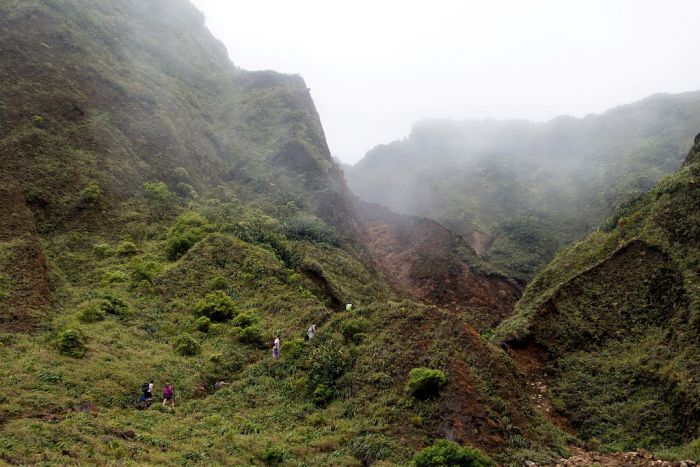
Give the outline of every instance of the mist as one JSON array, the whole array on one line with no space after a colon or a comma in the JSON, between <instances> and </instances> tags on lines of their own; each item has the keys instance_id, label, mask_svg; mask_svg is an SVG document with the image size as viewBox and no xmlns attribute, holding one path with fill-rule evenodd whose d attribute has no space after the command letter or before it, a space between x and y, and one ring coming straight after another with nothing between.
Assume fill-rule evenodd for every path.
<instances>
[{"instance_id":1,"label":"mist","mask_svg":"<svg viewBox=\"0 0 700 467\"><path fill-rule=\"evenodd\" d=\"M525 2L506 0L489 2L442 0L435 2L389 0L385 1L323 2L318 0L243 2L216 0L193 0L206 16L208 26L226 46L233 62L244 69L268 69L301 74L312 91L333 154L344 162L354 163L375 145L406 137L414 122L427 118L474 119L525 119L542 122L560 115L584 116L641 99L657 92L681 92L697 89L700 66L696 58L696 45L700 40L696 20L700 15L700 3L691 0L651 1L609 1L567 2L544 0Z\"/></svg>"},{"instance_id":2,"label":"mist","mask_svg":"<svg viewBox=\"0 0 700 467\"><path fill-rule=\"evenodd\" d=\"M426 120L416 123L408 137L373 149L355 166L345 168L349 187L363 200L386 206L398 212L434 219L454 231L485 246L481 254L516 278L529 280L538 267L550 260L559 248L581 238L600 225L620 207L649 190L666 175L674 172L682 163L700 127L700 91L675 95L658 94L633 104L618 107L600 115L590 115L584 118L561 117L542 123L519 120Z\"/></svg>"}]
</instances>

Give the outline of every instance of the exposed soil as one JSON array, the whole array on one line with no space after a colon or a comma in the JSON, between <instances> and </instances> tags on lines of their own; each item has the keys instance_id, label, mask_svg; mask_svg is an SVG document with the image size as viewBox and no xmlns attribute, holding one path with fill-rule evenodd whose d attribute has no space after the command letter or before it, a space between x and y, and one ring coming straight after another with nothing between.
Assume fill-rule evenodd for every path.
<instances>
[{"instance_id":1,"label":"exposed soil","mask_svg":"<svg viewBox=\"0 0 700 467\"><path fill-rule=\"evenodd\" d=\"M404 293L415 299L445 307L456 312L469 311L482 326L493 327L512 314L513 308L521 293L521 288L516 282L497 274L478 271L473 265L476 260L475 254L466 241L436 222L423 218L396 214L383 207L357 201L357 211L364 228L364 242L370 254L374 267L398 293Z\"/></svg>"},{"instance_id":2,"label":"exposed soil","mask_svg":"<svg viewBox=\"0 0 700 467\"><path fill-rule=\"evenodd\" d=\"M570 425L565 418L558 413L547 396L548 386L548 378L545 369L547 358L546 350L532 341L530 341L523 345L509 348L508 353L524 376L526 389L532 401L535 405L545 416L549 421L561 429L569 433L575 433L575 431Z\"/></svg>"},{"instance_id":3,"label":"exposed soil","mask_svg":"<svg viewBox=\"0 0 700 467\"><path fill-rule=\"evenodd\" d=\"M19 184L0 163L0 180L4 180L0 187L0 214L2 218L0 225L0 244L4 244L6 258L0 258L0 278L11 278L11 281L3 280L3 288L0 297L0 331L9 332L23 332L32 330L36 326L39 315L47 309L51 302L51 296L47 273L46 259L36 234L33 217L27 205Z\"/></svg>"}]
</instances>

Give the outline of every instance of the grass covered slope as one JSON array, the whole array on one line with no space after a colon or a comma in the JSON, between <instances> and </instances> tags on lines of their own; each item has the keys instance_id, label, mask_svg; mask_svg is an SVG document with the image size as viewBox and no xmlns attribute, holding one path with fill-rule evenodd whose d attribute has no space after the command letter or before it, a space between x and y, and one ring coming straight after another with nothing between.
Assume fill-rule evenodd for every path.
<instances>
[{"instance_id":1,"label":"grass covered slope","mask_svg":"<svg viewBox=\"0 0 700 467\"><path fill-rule=\"evenodd\" d=\"M122 458L138 463L230 465L360 465L382 461L386 465L407 465L414 453L435 439L448 438L481 449L507 464L535 456L552 459L563 453L564 437L550 426L534 408L510 360L481 339L469 318L409 301L393 302L385 286L348 251L323 240L324 236L294 240L295 230L244 206L214 208L195 199L175 216L142 224L148 235L139 239L74 231L45 242L59 299L50 319L34 334L5 333L0 336L0 357L5 363L0 371L0 459L10 463L108 463ZM140 411L137 402L141 383L154 378L158 392L167 381L175 384L177 408L165 409L158 404ZM446 375L444 387L416 398L406 389L410 372L419 367L438 369ZM282 359L272 360L269 347L275 334L282 337ZM183 237L194 241L176 260L168 257ZM307 342L301 338L311 322L320 325L316 339ZM232 384L216 392L211 385L220 378ZM355 302L355 310L347 312L333 303ZM147 220L150 212L145 204L140 214Z\"/></svg>"},{"instance_id":2,"label":"grass covered slope","mask_svg":"<svg viewBox=\"0 0 700 467\"><path fill-rule=\"evenodd\" d=\"M4 105L0 118L0 169L8 196L7 212L29 220L14 223L8 236L36 233L49 242L54 235L79 230L98 232L110 230L138 237L129 227L141 221L130 217L130 208L148 198L157 217L198 195L221 199L229 196L293 223L317 217L354 237L355 223L340 170L333 164L313 102L301 77L267 72L247 72L233 67L223 48L204 27L204 17L186 1L132 1L99 3L77 0L5 1L0 9L2 51L0 98ZM0 271L15 262L16 278L23 275L29 285L12 285L8 300L0 300L0 325L9 326L3 316L25 316L28 322L48 306L44 291L29 301L35 305L26 306L27 289L48 290L47 279L31 271L44 261L38 242L31 241L20 249L0 256Z\"/></svg>"},{"instance_id":3,"label":"grass covered slope","mask_svg":"<svg viewBox=\"0 0 700 467\"><path fill-rule=\"evenodd\" d=\"M502 463L521 463L526 458L552 459L562 454L566 438L544 420L530 401L511 360L482 340L468 306L459 313L400 299L369 265L360 227L338 167L331 160L317 113L301 79L269 72L251 73L235 68L205 28L202 16L187 1L143 0L96 2L84 0L9 1L0 6L2 57L0 61L0 177L0 292L0 462L15 464L104 464L113 463L203 465L406 465L419 450L444 437L481 450ZM154 379L157 395L167 382L174 384L177 408L138 408L137 400L142 382ZM473 453L442 442L421 459L447 451L456 457ZM274 335L282 338L282 358L273 361L270 350ZM305 341L302 336L311 323L319 324L317 339ZM422 379L425 374L440 376L437 389ZM219 378L232 383L216 392L212 384Z\"/></svg>"},{"instance_id":4,"label":"grass covered slope","mask_svg":"<svg viewBox=\"0 0 700 467\"><path fill-rule=\"evenodd\" d=\"M583 241L564 251L532 281L518 305L514 316L499 327L494 338L516 345L532 342L548 350L551 379L550 395L556 405L584 438L617 450L641 446L653 449L675 448L677 454L700 456L697 449L700 425L700 348L697 344L700 332L700 284L698 274L700 262L700 135L680 171L662 181L652 190L622 207L603 227Z\"/></svg>"},{"instance_id":5,"label":"grass covered slope","mask_svg":"<svg viewBox=\"0 0 700 467\"><path fill-rule=\"evenodd\" d=\"M600 115L590 115L583 118L561 117L542 123L522 121L460 121L430 120L417 123L406 139L377 147L368 152L364 159L346 170L349 186L363 200L380 204L399 212L431 218L468 239L486 260L525 283L565 245L586 235L609 215L613 208L650 189L663 177L679 168L700 124L700 92L676 95L655 95L636 103L619 107Z\"/></svg>"}]
</instances>

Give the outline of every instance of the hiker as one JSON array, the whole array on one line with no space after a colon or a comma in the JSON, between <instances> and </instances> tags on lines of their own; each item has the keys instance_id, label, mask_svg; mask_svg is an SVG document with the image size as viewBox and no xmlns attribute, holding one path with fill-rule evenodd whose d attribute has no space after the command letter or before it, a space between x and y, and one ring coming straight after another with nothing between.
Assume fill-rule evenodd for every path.
<instances>
[{"instance_id":1,"label":"hiker","mask_svg":"<svg viewBox=\"0 0 700 467\"><path fill-rule=\"evenodd\" d=\"M170 402L173 408L175 408L174 395L174 393L173 388L171 383L167 383L163 390L163 406L166 406L167 402Z\"/></svg>"},{"instance_id":2,"label":"hiker","mask_svg":"<svg viewBox=\"0 0 700 467\"><path fill-rule=\"evenodd\" d=\"M277 359L278 358L280 357L280 341L279 337L276 337L273 344L272 352L273 358Z\"/></svg>"},{"instance_id":3,"label":"hiker","mask_svg":"<svg viewBox=\"0 0 700 467\"><path fill-rule=\"evenodd\" d=\"M144 403L144 405L148 404L153 398L153 381L146 381L148 382L144 382L141 388L142 395L141 396L140 401Z\"/></svg>"},{"instance_id":4,"label":"hiker","mask_svg":"<svg viewBox=\"0 0 700 467\"><path fill-rule=\"evenodd\" d=\"M229 385L232 383L228 383L222 380L217 380L214 384L214 390L217 390L222 388L224 386Z\"/></svg>"},{"instance_id":5,"label":"hiker","mask_svg":"<svg viewBox=\"0 0 700 467\"><path fill-rule=\"evenodd\" d=\"M306 334L307 334L308 341L314 338L316 333L316 324L312 324L308 329Z\"/></svg>"}]
</instances>

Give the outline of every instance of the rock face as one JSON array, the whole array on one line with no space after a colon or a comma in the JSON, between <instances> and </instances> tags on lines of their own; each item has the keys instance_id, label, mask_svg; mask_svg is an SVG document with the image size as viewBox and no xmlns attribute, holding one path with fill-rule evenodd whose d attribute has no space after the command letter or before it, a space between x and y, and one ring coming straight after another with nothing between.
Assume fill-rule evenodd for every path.
<instances>
[{"instance_id":1,"label":"rock face","mask_svg":"<svg viewBox=\"0 0 700 467\"><path fill-rule=\"evenodd\" d=\"M521 290L518 284L501 275L480 270L477 265L479 261L468 243L436 222L423 218L396 214L383 207L358 201L356 205L358 216L363 227L363 238L375 267L394 289L415 299L444 306L456 312L472 313L483 326L492 327L510 315Z\"/></svg>"}]
</instances>

